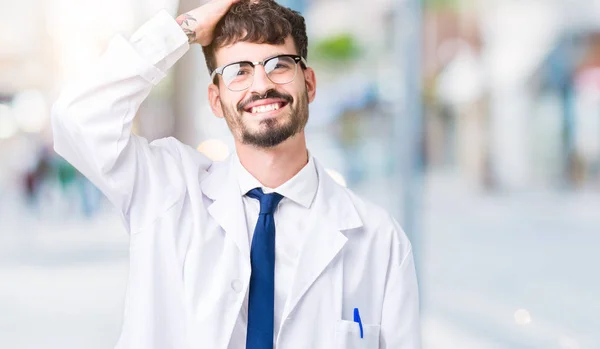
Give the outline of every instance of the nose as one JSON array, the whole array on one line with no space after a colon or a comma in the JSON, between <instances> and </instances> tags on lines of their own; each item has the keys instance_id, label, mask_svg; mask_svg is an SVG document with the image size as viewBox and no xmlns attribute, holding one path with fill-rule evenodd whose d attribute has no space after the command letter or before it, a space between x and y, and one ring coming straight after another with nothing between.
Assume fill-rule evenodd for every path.
<instances>
[{"instance_id":1,"label":"nose","mask_svg":"<svg viewBox=\"0 0 600 349\"><path fill-rule=\"evenodd\" d=\"M259 95L263 95L268 91L274 89L275 85L268 77L264 68L264 66L260 65L255 65L254 71L253 82L249 89L249 92L258 94Z\"/></svg>"}]
</instances>

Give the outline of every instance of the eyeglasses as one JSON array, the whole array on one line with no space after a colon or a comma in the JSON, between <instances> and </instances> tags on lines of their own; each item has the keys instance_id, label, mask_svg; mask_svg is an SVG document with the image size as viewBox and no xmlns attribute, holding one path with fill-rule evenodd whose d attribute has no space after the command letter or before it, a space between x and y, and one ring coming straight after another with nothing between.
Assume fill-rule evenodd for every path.
<instances>
[{"instance_id":1,"label":"eyeglasses","mask_svg":"<svg viewBox=\"0 0 600 349\"><path fill-rule=\"evenodd\" d=\"M269 80L276 84L286 84L292 82L296 76L298 63L302 64L304 70L308 64L303 57L296 55L286 54L284 55L279 55L267 58L261 62L242 61L228 64L217 68L211 73L211 80L214 80L217 74L221 75L226 86L230 90L236 92L242 91L248 89L253 83L255 68L256 65L262 65Z\"/></svg>"}]
</instances>

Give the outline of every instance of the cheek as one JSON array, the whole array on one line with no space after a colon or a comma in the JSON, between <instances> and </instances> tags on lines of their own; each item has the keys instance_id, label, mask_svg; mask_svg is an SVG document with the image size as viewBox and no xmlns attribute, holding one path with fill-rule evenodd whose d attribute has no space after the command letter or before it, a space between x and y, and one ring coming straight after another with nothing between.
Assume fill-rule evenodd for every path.
<instances>
[{"instance_id":1,"label":"cheek","mask_svg":"<svg viewBox=\"0 0 600 349\"><path fill-rule=\"evenodd\" d=\"M237 112L237 107L241 100L239 97L232 96L226 95L221 95L221 105L231 111Z\"/></svg>"},{"instance_id":2,"label":"cheek","mask_svg":"<svg viewBox=\"0 0 600 349\"><path fill-rule=\"evenodd\" d=\"M306 86L304 85L304 81L299 82L298 85L295 81L293 85L287 86L289 87L284 90L280 92L282 92L289 95L293 97L294 101L293 104L295 105L299 104L298 103L306 92Z\"/></svg>"}]
</instances>

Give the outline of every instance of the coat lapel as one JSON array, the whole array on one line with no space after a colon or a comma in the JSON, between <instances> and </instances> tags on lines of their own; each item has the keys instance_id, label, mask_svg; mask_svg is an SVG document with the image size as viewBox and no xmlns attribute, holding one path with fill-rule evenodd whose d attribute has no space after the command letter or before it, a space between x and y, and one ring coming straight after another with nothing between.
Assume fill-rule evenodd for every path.
<instances>
[{"instance_id":1,"label":"coat lapel","mask_svg":"<svg viewBox=\"0 0 600 349\"><path fill-rule=\"evenodd\" d=\"M319 163L315 161L319 178L319 187L311 210L307 234L300 255L290 295L287 300L282 319L281 327L302 298L317 279L343 248L348 238L341 231L362 227L362 222L356 210L346 189L334 182Z\"/></svg>"},{"instance_id":2,"label":"coat lapel","mask_svg":"<svg viewBox=\"0 0 600 349\"><path fill-rule=\"evenodd\" d=\"M287 318L294 310L299 302L318 278L344 247L347 238L342 232L347 230L361 227L363 224L353 204L349 193L342 187L333 181L322 166L315 160L319 181L317 193L311 211L305 237L299 259L291 291L285 305L281 326L285 324ZM209 172L201 181L202 192L213 201L207 209L209 213L221 227L225 230L227 238L233 240L244 257L249 261L250 257L250 248L245 213L233 162L237 159L232 156L227 160L221 163L214 163Z\"/></svg>"},{"instance_id":3,"label":"coat lapel","mask_svg":"<svg viewBox=\"0 0 600 349\"><path fill-rule=\"evenodd\" d=\"M233 161L237 160L233 155L227 160L220 163L214 163L208 175L201 183L202 192L208 197L214 201L207 209L209 213L224 230L228 238L234 241L242 254L249 262L250 257L248 230L245 217L245 212Z\"/></svg>"}]
</instances>

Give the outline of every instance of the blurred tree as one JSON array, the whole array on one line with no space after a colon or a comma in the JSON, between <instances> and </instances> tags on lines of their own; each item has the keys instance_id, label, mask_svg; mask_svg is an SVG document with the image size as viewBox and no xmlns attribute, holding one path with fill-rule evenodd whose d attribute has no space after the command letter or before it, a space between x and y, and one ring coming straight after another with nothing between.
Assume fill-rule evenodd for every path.
<instances>
[{"instance_id":1,"label":"blurred tree","mask_svg":"<svg viewBox=\"0 0 600 349\"><path fill-rule=\"evenodd\" d=\"M360 53L360 48L355 38L350 34L344 33L325 38L317 42L312 50L311 57L319 60L341 62L351 60L358 57Z\"/></svg>"},{"instance_id":2,"label":"blurred tree","mask_svg":"<svg viewBox=\"0 0 600 349\"><path fill-rule=\"evenodd\" d=\"M427 10L436 9L455 9L460 7L461 5L461 1L459 0L422 0L424 8Z\"/></svg>"},{"instance_id":3,"label":"blurred tree","mask_svg":"<svg viewBox=\"0 0 600 349\"><path fill-rule=\"evenodd\" d=\"M78 177L79 173L72 165L60 157L56 157L55 160L56 175L63 189L64 189L69 185L73 183Z\"/></svg>"}]
</instances>

